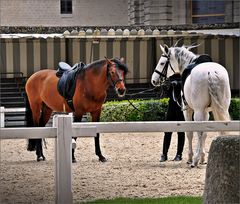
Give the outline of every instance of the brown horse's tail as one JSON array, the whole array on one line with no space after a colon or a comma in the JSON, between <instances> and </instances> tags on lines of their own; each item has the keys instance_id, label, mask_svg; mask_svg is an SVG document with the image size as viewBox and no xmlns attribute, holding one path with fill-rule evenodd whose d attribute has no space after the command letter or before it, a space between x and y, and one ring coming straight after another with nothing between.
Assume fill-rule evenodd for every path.
<instances>
[{"instance_id":1,"label":"brown horse's tail","mask_svg":"<svg viewBox=\"0 0 240 204\"><path fill-rule=\"evenodd\" d=\"M33 119L32 114L32 112L29 101L27 94L26 93L25 102L25 109L26 107L25 115L26 127L34 127ZM32 151L36 150L36 140L34 139L29 139L28 142L27 149L28 151Z\"/></svg>"}]
</instances>

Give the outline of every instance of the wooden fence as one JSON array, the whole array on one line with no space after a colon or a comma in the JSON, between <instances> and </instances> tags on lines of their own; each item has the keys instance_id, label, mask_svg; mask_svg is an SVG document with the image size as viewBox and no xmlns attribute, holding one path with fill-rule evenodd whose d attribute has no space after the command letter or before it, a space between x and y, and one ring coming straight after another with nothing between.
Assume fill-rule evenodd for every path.
<instances>
[{"instance_id":1,"label":"wooden fence","mask_svg":"<svg viewBox=\"0 0 240 204\"><path fill-rule=\"evenodd\" d=\"M184 121L178 122L179 121L171 122L121 122L100 122L72 123L72 116L64 115L59 116L55 115L53 119L53 127L18 128L0 128L0 139L18 139L41 138L55 138L55 167L55 180L56 196L55 200L57 204L73 203L72 184L72 160L71 162L72 137L95 137L97 133L109 133L138 132L159 132L182 131L205 131L209 132L222 131L239 131L239 125L240 121L235 121L223 122L217 121L195 122Z\"/></svg>"}]
</instances>

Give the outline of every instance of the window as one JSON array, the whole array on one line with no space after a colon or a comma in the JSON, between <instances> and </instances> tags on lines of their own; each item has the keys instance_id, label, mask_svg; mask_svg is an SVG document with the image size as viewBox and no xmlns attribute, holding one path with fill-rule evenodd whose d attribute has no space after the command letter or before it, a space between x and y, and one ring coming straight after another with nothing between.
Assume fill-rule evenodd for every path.
<instances>
[{"instance_id":1,"label":"window","mask_svg":"<svg viewBox=\"0 0 240 204\"><path fill-rule=\"evenodd\" d=\"M206 1L200 0L192 0L192 22L195 23L203 24L210 23L224 23L225 19L225 2L222 0L214 0L216 1L210 0Z\"/></svg>"},{"instance_id":2,"label":"window","mask_svg":"<svg viewBox=\"0 0 240 204\"><path fill-rule=\"evenodd\" d=\"M60 0L61 14L72 14L72 0Z\"/></svg>"}]
</instances>

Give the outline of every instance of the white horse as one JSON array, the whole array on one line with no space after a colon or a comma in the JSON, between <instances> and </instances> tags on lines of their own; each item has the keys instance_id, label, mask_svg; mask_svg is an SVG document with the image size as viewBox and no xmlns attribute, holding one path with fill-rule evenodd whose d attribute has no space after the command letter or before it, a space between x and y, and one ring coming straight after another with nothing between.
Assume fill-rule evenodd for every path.
<instances>
[{"instance_id":1,"label":"white horse","mask_svg":"<svg viewBox=\"0 0 240 204\"><path fill-rule=\"evenodd\" d=\"M195 121L207 121L209 118L209 111L212 111L215 120L227 121L231 120L228 111L230 105L231 95L228 73L224 67L217 63L213 62L204 62L193 68L190 74L186 79L183 89L183 93L182 104L184 112L185 121L191 121L193 117ZM185 47L186 46L178 47L169 47L166 45L163 46L159 45L163 53L152 75L151 82L154 86L160 86L167 78L176 73L182 74L189 64L193 63L199 57L189 50L195 46ZM193 155L192 145L193 133L187 131L187 135L189 143L189 152L188 163L193 167L197 166L199 159L202 165L204 162L206 133L202 132L198 132L198 142L195 155ZM225 134L222 131L221 134Z\"/></svg>"}]
</instances>

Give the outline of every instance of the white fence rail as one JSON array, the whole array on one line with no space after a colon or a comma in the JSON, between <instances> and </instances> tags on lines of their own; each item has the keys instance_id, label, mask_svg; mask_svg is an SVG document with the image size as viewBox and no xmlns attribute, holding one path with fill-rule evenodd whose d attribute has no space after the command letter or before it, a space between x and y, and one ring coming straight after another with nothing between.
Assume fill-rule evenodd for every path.
<instances>
[{"instance_id":1,"label":"white fence rail","mask_svg":"<svg viewBox=\"0 0 240 204\"><path fill-rule=\"evenodd\" d=\"M189 122L185 121L179 122L130 122L102 122L96 123L92 122L84 123L72 123L72 116L64 115L56 115L53 119L53 127L31 128L0 128L0 139L7 139L52 138L56 138L55 161L56 168L55 174L56 196L56 203L58 204L73 203L72 186L72 172L71 151L72 145L71 143L72 137L84 137L88 136L92 137L96 136L96 133L113 133L120 132L118 133L129 132L161 132L184 131L208 131L206 132L214 131L240 131L240 121L236 121L222 122L218 121L200 122Z\"/></svg>"},{"instance_id":2,"label":"white fence rail","mask_svg":"<svg viewBox=\"0 0 240 204\"><path fill-rule=\"evenodd\" d=\"M0 107L0 127L5 127L5 113L18 112L23 112L27 109L23 108L8 108Z\"/></svg>"}]
</instances>

